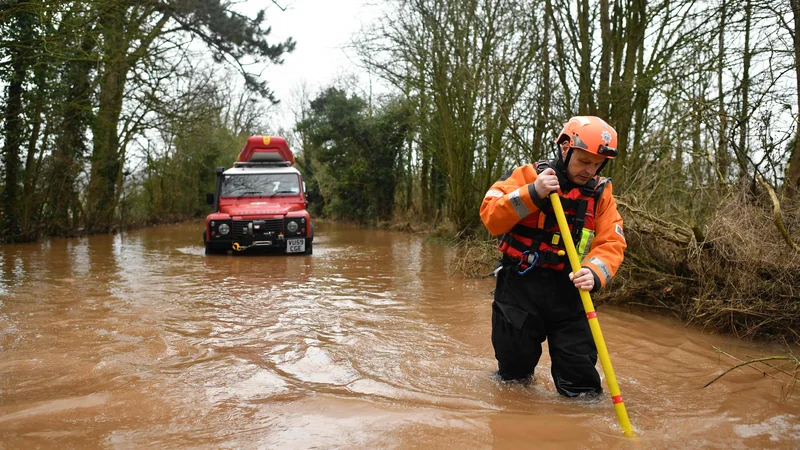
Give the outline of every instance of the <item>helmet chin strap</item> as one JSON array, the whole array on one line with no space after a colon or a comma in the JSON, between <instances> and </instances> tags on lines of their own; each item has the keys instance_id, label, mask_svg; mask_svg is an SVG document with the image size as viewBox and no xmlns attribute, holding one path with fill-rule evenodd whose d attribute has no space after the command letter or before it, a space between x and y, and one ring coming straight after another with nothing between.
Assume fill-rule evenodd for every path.
<instances>
[{"instance_id":1,"label":"helmet chin strap","mask_svg":"<svg viewBox=\"0 0 800 450\"><path fill-rule=\"evenodd\" d=\"M568 150L565 158L563 157L562 152L561 145L555 142L555 147L557 156L555 168L563 175L565 179L569 180L567 168L572 155L573 155L574 150L571 146ZM595 176L598 176L609 160L609 158L604 158L604 160L599 167L595 173Z\"/></svg>"},{"instance_id":2,"label":"helmet chin strap","mask_svg":"<svg viewBox=\"0 0 800 450\"><path fill-rule=\"evenodd\" d=\"M609 160L609 158L605 158L603 162L602 162L600 166L597 170L595 174L595 176L598 176L604 167L605 167Z\"/></svg>"},{"instance_id":3,"label":"helmet chin strap","mask_svg":"<svg viewBox=\"0 0 800 450\"><path fill-rule=\"evenodd\" d=\"M557 156L556 163L556 170L560 172L568 180L568 175L567 168L570 160L573 153L573 149L569 148L567 152L566 158L563 157L562 152L562 148L559 143L555 143L555 147Z\"/></svg>"}]
</instances>

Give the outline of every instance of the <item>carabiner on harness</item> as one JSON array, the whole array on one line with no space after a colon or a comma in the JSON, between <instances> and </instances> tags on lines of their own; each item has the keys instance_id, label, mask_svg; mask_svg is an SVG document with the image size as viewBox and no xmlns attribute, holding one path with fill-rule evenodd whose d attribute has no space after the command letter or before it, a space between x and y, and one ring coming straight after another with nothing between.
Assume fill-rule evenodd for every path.
<instances>
[{"instance_id":1,"label":"carabiner on harness","mask_svg":"<svg viewBox=\"0 0 800 450\"><path fill-rule=\"evenodd\" d=\"M517 270L519 275L523 275L533 268L536 264L539 258L538 252L534 252L532 258L533 256L533 261L529 262L529 267L521 271ZM522 267L520 266L529 259L527 255L531 252L527 250L522 254L518 267Z\"/></svg>"}]
</instances>

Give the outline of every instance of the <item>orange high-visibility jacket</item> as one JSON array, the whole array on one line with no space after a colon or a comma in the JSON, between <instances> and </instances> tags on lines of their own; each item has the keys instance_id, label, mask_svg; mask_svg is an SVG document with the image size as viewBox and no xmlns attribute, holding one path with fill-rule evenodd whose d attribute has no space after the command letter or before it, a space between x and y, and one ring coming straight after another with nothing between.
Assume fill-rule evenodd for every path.
<instances>
[{"instance_id":1,"label":"orange high-visibility jacket","mask_svg":"<svg viewBox=\"0 0 800 450\"><path fill-rule=\"evenodd\" d=\"M500 236L508 232L523 219L532 214L538 215L542 212L535 204L530 194L536 195L533 186L527 187L537 179L537 171L532 163L512 170L508 176L495 182L484 197L480 210L480 215L484 224L493 236ZM623 260L626 243L623 232L623 220L618 211L617 206L612 194L612 186L608 181L596 206L595 217L595 236L589 252L582 261L582 266L590 269L601 282L601 287L606 285L610 279L617 271ZM548 201L545 213L553 214ZM536 203L543 204L538 198Z\"/></svg>"}]
</instances>

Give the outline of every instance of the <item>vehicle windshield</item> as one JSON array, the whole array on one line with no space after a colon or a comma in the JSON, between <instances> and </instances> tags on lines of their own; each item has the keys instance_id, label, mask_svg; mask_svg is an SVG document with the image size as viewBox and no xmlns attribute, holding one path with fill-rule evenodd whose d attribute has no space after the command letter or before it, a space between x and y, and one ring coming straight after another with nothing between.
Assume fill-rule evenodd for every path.
<instances>
[{"instance_id":1,"label":"vehicle windshield","mask_svg":"<svg viewBox=\"0 0 800 450\"><path fill-rule=\"evenodd\" d=\"M294 174L237 174L233 175L223 175L220 197L266 196L270 197L276 195L295 195L300 193L300 184L298 175Z\"/></svg>"}]
</instances>

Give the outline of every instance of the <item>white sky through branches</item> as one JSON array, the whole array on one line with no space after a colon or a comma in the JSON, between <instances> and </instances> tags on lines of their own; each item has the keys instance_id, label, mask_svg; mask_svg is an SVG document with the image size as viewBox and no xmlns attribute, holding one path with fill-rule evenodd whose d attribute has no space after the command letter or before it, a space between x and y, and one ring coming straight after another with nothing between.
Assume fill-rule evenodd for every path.
<instances>
[{"instance_id":1,"label":"white sky through branches","mask_svg":"<svg viewBox=\"0 0 800 450\"><path fill-rule=\"evenodd\" d=\"M292 127L293 121L286 109L298 100L292 98L304 82L313 99L322 87L327 87L337 79L347 75L357 75L361 84L369 85L369 74L358 67L358 58L350 43L363 26L371 24L378 16L377 8L366 4L365 0L272 0L247 0L237 9L253 14L260 9L266 9L267 17L264 26L271 27L270 42L277 43L291 37L296 41L295 51L284 55L284 63L280 65L270 65L261 74L282 104L277 122L283 127Z\"/></svg>"}]
</instances>

